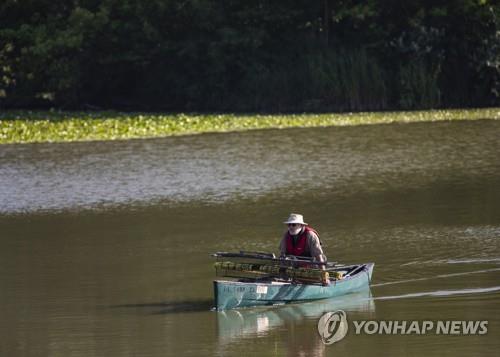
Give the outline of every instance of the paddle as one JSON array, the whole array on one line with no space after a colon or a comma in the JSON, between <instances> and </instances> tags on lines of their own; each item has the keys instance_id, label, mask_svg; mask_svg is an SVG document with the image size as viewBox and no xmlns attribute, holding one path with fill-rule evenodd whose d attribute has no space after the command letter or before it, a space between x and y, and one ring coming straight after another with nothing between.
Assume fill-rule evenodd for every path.
<instances>
[{"instance_id":1,"label":"paddle","mask_svg":"<svg viewBox=\"0 0 500 357\"><path fill-rule=\"evenodd\" d=\"M273 253L240 251L239 253L225 252L217 252L211 255L214 257L221 258L244 258L249 259L264 260L270 262L278 263L281 265L296 267L307 264L321 265L327 267L333 267L337 265L337 262L320 262L315 260L311 257L306 257L290 255L286 255L285 257L276 258L276 257Z\"/></svg>"}]
</instances>

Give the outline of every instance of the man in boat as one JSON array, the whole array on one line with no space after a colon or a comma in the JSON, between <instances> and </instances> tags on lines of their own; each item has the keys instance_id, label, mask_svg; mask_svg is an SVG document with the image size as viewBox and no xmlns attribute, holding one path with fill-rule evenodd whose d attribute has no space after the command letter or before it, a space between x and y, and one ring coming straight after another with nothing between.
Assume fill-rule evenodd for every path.
<instances>
[{"instance_id":1,"label":"man in boat","mask_svg":"<svg viewBox=\"0 0 500 357\"><path fill-rule=\"evenodd\" d=\"M326 257L323 252L318 234L313 228L309 227L307 223L305 223L301 214L292 213L284 224L286 224L288 228L283 237L280 243L280 254L282 257L286 255L292 255L306 257L311 257L320 262L326 262ZM324 265L320 266L324 269Z\"/></svg>"}]
</instances>

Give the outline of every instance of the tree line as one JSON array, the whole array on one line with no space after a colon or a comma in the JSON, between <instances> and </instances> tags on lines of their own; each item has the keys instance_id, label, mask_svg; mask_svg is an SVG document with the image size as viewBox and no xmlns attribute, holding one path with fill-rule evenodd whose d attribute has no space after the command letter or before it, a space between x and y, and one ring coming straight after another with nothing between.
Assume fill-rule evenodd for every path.
<instances>
[{"instance_id":1,"label":"tree line","mask_svg":"<svg viewBox=\"0 0 500 357\"><path fill-rule=\"evenodd\" d=\"M386 110L494 106L500 103L500 7L497 1L475 0L190 0L3 0L0 5L0 108L120 109L124 110L277 112Z\"/></svg>"}]
</instances>

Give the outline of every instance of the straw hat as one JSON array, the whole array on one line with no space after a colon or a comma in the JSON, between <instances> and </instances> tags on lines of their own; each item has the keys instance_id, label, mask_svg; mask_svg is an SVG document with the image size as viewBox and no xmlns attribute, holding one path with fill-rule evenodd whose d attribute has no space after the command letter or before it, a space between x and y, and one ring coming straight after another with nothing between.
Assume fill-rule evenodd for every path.
<instances>
[{"instance_id":1,"label":"straw hat","mask_svg":"<svg viewBox=\"0 0 500 357\"><path fill-rule=\"evenodd\" d=\"M291 213L287 221L283 222L285 224L290 224L295 223L305 225L309 225L303 221L303 215L299 214Z\"/></svg>"}]
</instances>

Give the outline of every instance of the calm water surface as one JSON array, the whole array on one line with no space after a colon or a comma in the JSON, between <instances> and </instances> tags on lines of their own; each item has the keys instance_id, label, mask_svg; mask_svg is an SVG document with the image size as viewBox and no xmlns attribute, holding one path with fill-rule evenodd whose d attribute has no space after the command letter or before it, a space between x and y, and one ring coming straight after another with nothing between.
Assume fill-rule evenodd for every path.
<instances>
[{"instance_id":1,"label":"calm water surface","mask_svg":"<svg viewBox=\"0 0 500 357\"><path fill-rule=\"evenodd\" d=\"M366 126L362 127L274 130L120 142L18 145L0 146L0 356L118 356L219 355L306 356L363 355L497 356L500 348L500 121L479 121L475 122ZM308 222L320 232L329 259L349 263L372 261L376 263L372 289L342 298L313 303L217 312L211 311L213 268L209 254L216 251L247 250L276 251L284 220L291 211L302 212ZM344 340L328 347L321 342L315 326L324 311L345 310L351 320L489 320L487 336L398 335L355 335L352 329Z\"/></svg>"}]
</instances>

